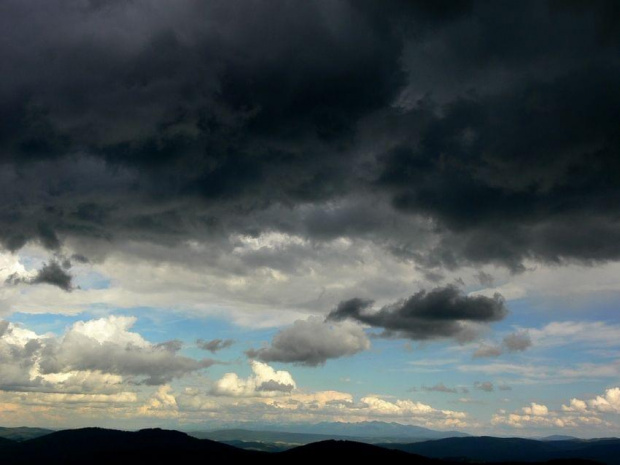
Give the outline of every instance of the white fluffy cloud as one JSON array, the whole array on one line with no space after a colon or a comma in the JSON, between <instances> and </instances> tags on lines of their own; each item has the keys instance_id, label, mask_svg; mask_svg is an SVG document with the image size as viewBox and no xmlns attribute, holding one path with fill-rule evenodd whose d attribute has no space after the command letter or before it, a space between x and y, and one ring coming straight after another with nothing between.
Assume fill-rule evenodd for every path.
<instances>
[{"instance_id":1,"label":"white fluffy cloud","mask_svg":"<svg viewBox=\"0 0 620 465\"><path fill-rule=\"evenodd\" d=\"M547 406L533 402L529 405L531 406L523 407L523 412L527 415L542 416L546 416L549 414L549 410Z\"/></svg>"},{"instance_id":2,"label":"white fluffy cloud","mask_svg":"<svg viewBox=\"0 0 620 465\"><path fill-rule=\"evenodd\" d=\"M562 405L559 410L551 410L545 405L533 402L519 411L509 413L501 411L493 417L492 424L503 425L518 428L530 427L545 428L576 428L582 426L601 427L612 428L614 423L609 421L610 416L620 415L620 388L616 387L605 390L605 393L588 400L573 398L566 404Z\"/></svg>"},{"instance_id":3,"label":"white fluffy cloud","mask_svg":"<svg viewBox=\"0 0 620 465\"><path fill-rule=\"evenodd\" d=\"M286 394L292 391L296 388L296 384L289 371L277 371L265 363L257 361L251 361L250 364L253 374L246 378L241 378L235 373L227 373L215 383L210 393L217 396L239 397L272 396Z\"/></svg>"},{"instance_id":4,"label":"white fluffy cloud","mask_svg":"<svg viewBox=\"0 0 620 465\"><path fill-rule=\"evenodd\" d=\"M606 390L604 395L600 395L595 398L590 400L587 402L590 408L600 412L620 413L620 387L615 387ZM574 399L581 405L583 404L577 399ZM573 405L572 401L570 405Z\"/></svg>"}]
</instances>

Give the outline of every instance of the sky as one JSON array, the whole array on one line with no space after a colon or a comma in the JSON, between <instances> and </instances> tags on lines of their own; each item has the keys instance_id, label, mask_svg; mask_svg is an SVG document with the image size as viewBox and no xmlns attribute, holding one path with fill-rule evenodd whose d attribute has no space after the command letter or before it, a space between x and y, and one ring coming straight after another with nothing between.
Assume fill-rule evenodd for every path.
<instances>
[{"instance_id":1,"label":"sky","mask_svg":"<svg viewBox=\"0 0 620 465\"><path fill-rule=\"evenodd\" d=\"M102 426L129 429L151 426L195 430L235 426L257 427L337 421L385 421L479 434L530 436L565 434L587 437L620 436L620 4L614 0L512 1L232 0L0 0L0 313L0 425L60 428Z\"/></svg>"}]
</instances>

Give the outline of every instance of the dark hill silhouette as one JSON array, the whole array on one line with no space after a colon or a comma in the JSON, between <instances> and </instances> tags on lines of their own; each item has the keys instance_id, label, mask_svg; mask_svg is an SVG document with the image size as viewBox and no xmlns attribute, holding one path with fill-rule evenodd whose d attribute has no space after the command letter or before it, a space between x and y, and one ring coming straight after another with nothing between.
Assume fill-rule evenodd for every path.
<instances>
[{"instance_id":1,"label":"dark hill silhouette","mask_svg":"<svg viewBox=\"0 0 620 465\"><path fill-rule=\"evenodd\" d=\"M612 465L618 465L620 454L620 439L610 439L586 441L580 440L542 441L519 438L469 437L465 438L452 438L405 444L382 444L382 446L428 457L446 459L454 459L485 462L506 462L510 461L539 462L554 460L576 459L593 460Z\"/></svg>"},{"instance_id":2,"label":"dark hill silhouette","mask_svg":"<svg viewBox=\"0 0 620 465\"><path fill-rule=\"evenodd\" d=\"M245 463L269 461L274 464L288 464L296 460L332 460L340 458L350 461L372 459L395 465L454 465L458 462L429 458L405 452L357 442L329 440L302 446L279 453L270 453L246 450L208 440L201 440L177 431L150 429L132 432L94 428L85 428L55 432L42 437L21 442L0 439L0 455L2 465L21 465L41 463L48 465L108 464L119 465L150 465L162 463L211 463L222 460ZM554 462L554 465L566 465L580 463L591 465L596 462L581 462L566 460ZM514 465L523 465L523 462L509 462Z\"/></svg>"},{"instance_id":3,"label":"dark hill silhouette","mask_svg":"<svg viewBox=\"0 0 620 465\"><path fill-rule=\"evenodd\" d=\"M413 454L408 453L397 450L390 450L378 446L350 441L334 440L328 440L297 447L280 453L280 456L293 458L300 457L314 459L343 457L348 460L367 459L383 459L388 460L392 463L407 463L413 465L439 464L443 462Z\"/></svg>"},{"instance_id":4,"label":"dark hill silhouette","mask_svg":"<svg viewBox=\"0 0 620 465\"><path fill-rule=\"evenodd\" d=\"M15 441L0 437L0 451L4 451L11 448L16 447L16 443Z\"/></svg>"},{"instance_id":5,"label":"dark hill silhouette","mask_svg":"<svg viewBox=\"0 0 620 465\"><path fill-rule=\"evenodd\" d=\"M149 429L136 432L130 432L97 428L85 428L83 429L61 431L17 444L2 463L28 464L43 460L47 464L104 464L127 465L163 463L167 461L203 460L206 456L213 459L226 458L239 458L260 453L241 450L234 447L208 440L199 440L181 432L157 429Z\"/></svg>"}]
</instances>

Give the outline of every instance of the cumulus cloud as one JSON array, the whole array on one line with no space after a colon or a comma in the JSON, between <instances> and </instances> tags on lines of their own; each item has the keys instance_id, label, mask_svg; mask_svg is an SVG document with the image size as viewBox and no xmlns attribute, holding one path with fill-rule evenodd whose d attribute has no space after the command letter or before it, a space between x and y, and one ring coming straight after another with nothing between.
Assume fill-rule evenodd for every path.
<instances>
[{"instance_id":1,"label":"cumulus cloud","mask_svg":"<svg viewBox=\"0 0 620 465\"><path fill-rule=\"evenodd\" d=\"M532 402L529 406L525 407L522 409L523 411L526 415L545 416L549 414L549 409L544 405L539 404Z\"/></svg>"},{"instance_id":2,"label":"cumulus cloud","mask_svg":"<svg viewBox=\"0 0 620 465\"><path fill-rule=\"evenodd\" d=\"M552 410L545 405L532 402L520 410L511 413L501 412L493 417L493 424L502 424L517 428L534 427L576 428L582 426L606 428L608 430L614 423L608 421L609 415L620 414L620 388L614 387L605 390L604 394L588 399L571 398L567 404L563 404L559 410Z\"/></svg>"},{"instance_id":3,"label":"cumulus cloud","mask_svg":"<svg viewBox=\"0 0 620 465\"><path fill-rule=\"evenodd\" d=\"M373 301L357 299L341 302L338 307L328 315L328 320L339 321L351 319L383 330L382 337L399 337L420 340L443 338L454 338L462 342L473 340L477 337L483 325L503 319L507 315L508 311L501 295L497 294L492 298L484 296L468 296L453 285L428 291L422 290L407 299L386 306L375 312L368 311Z\"/></svg>"},{"instance_id":4,"label":"cumulus cloud","mask_svg":"<svg viewBox=\"0 0 620 465\"><path fill-rule=\"evenodd\" d=\"M270 396L288 394L296 388L296 384L290 373L286 371L277 371L267 364L255 360L250 362L250 366L253 374L246 378L241 378L235 373L227 373L220 379L216 381L210 392L212 395L230 397L243 397Z\"/></svg>"},{"instance_id":5,"label":"cumulus cloud","mask_svg":"<svg viewBox=\"0 0 620 465\"><path fill-rule=\"evenodd\" d=\"M205 341L207 340L199 339L196 342L199 348L203 350L210 351L211 353L215 353L220 350L230 347L235 341L231 339L216 339Z\"/></svg>"},{"instance_id":6,"label":"cumulus cloud","mask_svg":"<svg viewBox=\"0 0 620 465\"><path fill-rule=\"evenodd\" d=\"M76 322L59 338L52 335L41 336L32 331L10 324L2 324L3 332L0 336L0 352L4 355L0 364L0 387L5 390L65 390L80 386L85 390L109 388L130 380L151 385L158 385L210 366L215 362L209 359L195 360L178 354L181 346L178 340L159 344L152 344L131 329L136 320L132 317L110 316L94 320Z\"/></svg>"},{"instance_id":7,"label":"cumulus cloud","mask_svg":"<svg viewBox=\"0 0 620 465\"><path fill-rule=\"evenodd\" d=\"M604 395L597 397L588 401L589 407L593 409L601 412L605 412L620 413L620 388L616 387L606 390ZM576 406L572 403L571 401L571 406ZM583 404L577 403L581 406Z\"/></svg>"},{"instance_id":8,"label":"cumulus cloud","mask_svg":"<svg viewBox=\"0 0 620 465\"><path fill-rule=\"evenodd\" d=\"M312 366L323 365L327 360L352 355L370 348L370 342L363 329L358 324L347 322L327 322L319 317L311 317L306 320L298 320L291 326L282 330L275 335L269 346L255 350L250 350L245 353L250 357L255 358L268 362L277 361Z\"/></svg>"}]
</instances>

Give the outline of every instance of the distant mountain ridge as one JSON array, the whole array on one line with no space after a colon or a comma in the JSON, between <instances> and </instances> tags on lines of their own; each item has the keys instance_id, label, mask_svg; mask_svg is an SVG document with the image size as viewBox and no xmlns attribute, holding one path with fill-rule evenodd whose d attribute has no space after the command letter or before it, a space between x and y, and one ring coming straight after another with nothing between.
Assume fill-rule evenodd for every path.
<instances>
[{"instance_id":1,"label":"distant mountain ridge","mask_svg":"<svg viewBox=\"0 0 620 465\"><path fill-rule=\"evenodd\" d=\"M32 439L46 435L55 431L47 429L42 428L24 427L0 427L0 438L10 439L16 441L22 441Z\"/></svg>"},{"instance_id":2,"label":"distant mountain ridge","mask_svg":"<svg viewBox=\"0 0 620 465\"><path fill-rule=\"evenodd\" d=\"M210 431L197 431L188 434L201 439L208 439L234 445L240 447L258 450L284 450L291 447L329 440L346 440L372 444L384 442L413 442L452 437L465 437L469 435L458 431L437 431L422 427L402 424L373 421L357 423L327 422L305 425L292 425L273 427L266 426L253 429L225 429Z\"/></svg>"},{"instance_id":3,"label":"distant mountain ridge","mask_svg":"<svg viewBox=\"0 0 620 465\"><path fill-rule=\"evenodd\" d=\"M402 424L393 422L370 421L368 422L349 423L341 422L324 422L312 425L304 425L292 426L286 429L292 432L302 432L329 435L336 435L356 437L392 437L438 439L452 437L466 437L470 435L459 431L442 431L434 430L419 426Z\"/></svg>"},{"instance_id":4,"label":"distant mountain ridge","mask_svg":"<svg viewBox=\"0 0 620 465\"><path fill-rule=\"evenodd\" d=\"M554 441L545 441L532 439L512 438L482 437L451 438L406 444L386 443L381 446L433 458L451 460L465 460L477 462L510 462L514 461L531 462L540 462L564 459L578 459L598 461L610 465L618 465L620 461L620 439L615 438L590 440L575 440L565 439Z\"/></svg>"},{"instance_id":5,"label":"distant mountain ridge","mask_svg":"<svg viewBox=\"0 0 620 465\"><path fill-rule=\"evenodd\" d=\"M0 438L0 455L3 465L27 465L41 463L48 465L81 465L87 463L91 465L151 465L161 463L209 463L225 460L244 463L254 461L260 463L264 460L276 464L288 464L295 459L324 460L345 459L349 461L368 459L385 461L391 465L456 465L461 462L426 457L402 450L398 450L350 441L323 441L302 446L278 453L272 453L244 450L209 440L201 440L178 431L150 429L133 432L93 428L53 432L41 437L20 442ZM598 462L560 459L552 465L594 464ZM524 462L510 461L514 465L523 465ZM456 439L477 439L473 438L451 438Z\"/></svg>"}]
</instances>

